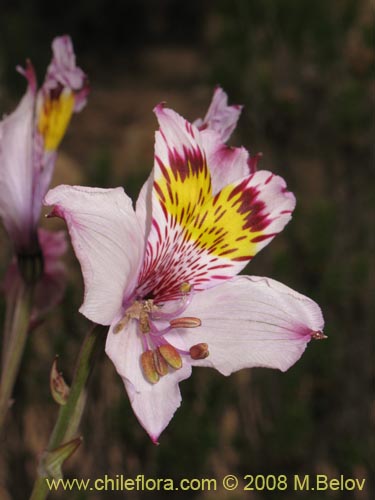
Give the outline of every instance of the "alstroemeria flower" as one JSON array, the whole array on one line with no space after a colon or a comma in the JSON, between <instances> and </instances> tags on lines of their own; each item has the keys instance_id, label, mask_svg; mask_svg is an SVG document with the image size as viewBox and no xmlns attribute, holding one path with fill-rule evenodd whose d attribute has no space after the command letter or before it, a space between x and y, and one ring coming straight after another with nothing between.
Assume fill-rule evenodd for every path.
<instances>
[{"instance_id":1,"label":"alstroemeria flower","mask_svg":"<svg viewBox=\"0 0 375 500\"><path fill-rule=\"evenodd\" d=\"M49 187L56 157L56 150L69 123L72 113L78 111L84 106L88 91L87 78L81 69L76 66L72 43L68 36L62 36L54 39L52 44L53 58L48 68L44 83L38 92L34 69L29 61L25 69L17 68L27 78L28 86L26 93L15 111L0 122L0 215L14 245L17 255L28 255L38 251L37 226L41 210L43 198Z\"/></svg>"},{"instance_id":2,"label":"alstroemeria flower","mask_svg":"<svg viewBox=\"0 0 375 500\"><path fill-rule=\"evenodd\" d=\"M173 111L160 105L155 110L160 127L156 135L154 171L141 191L135 209L122 188L112 189L60 186L47 193L46 204L54 206L51 213L65 219L84 276L85 296L80 311L93 322L110 325L106 346L106 351L123 380L135 414L155 443L181 402L178 383L190 376L192 366L211 366L226 375L242 368L259 366L286 370L299 359L310 339L320 337L323 321L320 309L312 300L270 279L236 275L289 221L295 205L295 198L287 189L283 179L267 171L249 172L246 154L235 152L237 162L233 164L231 155L206 150L204 133Z\"/></svg>"}]
</instances>

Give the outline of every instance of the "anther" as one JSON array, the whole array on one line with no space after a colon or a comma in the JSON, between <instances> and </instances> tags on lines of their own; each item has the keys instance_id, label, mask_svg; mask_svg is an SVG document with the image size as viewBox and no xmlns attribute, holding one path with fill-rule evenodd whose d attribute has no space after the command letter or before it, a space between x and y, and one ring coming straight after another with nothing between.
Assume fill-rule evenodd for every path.
<instances>
[{"instance_id":1,"label":"anther","mask_svg":"<svg viewBox=\"0 0 375 500\"><path fill-rule=\"evenodd\" d=\"M140 359L143 372L146 379L152 384L158 383L160 377L155 364L154 354L152 350L148 350L143 352Z\"/></svg>"},{"instance_id":2,"label":"anther","mask_svg":"<svg viewBox=\"0 0 375 500\"><path fill-rule=\"evenodd\" d=\"M170 326L173 328L195 328L201 326L201 321L199 318L193 317L183 317L179 318L173 319L170 322Z\"/></svg>"},{"instance_id":3,"label":"anther","mask_svg":"<svg viewBox=\"0 0 375 500\"><path fill-rule=\"evenodd\" d=\"M127 326L129 319L130 318L126 315L114 326L113 331L114 334L117 334Z\"/></svg>"},{"instance_id":4,"label":"anther","mask_svg":"<svg viewBox=\"0 0 375 500\"><path fill-rule=\"evenodd\" d=\"M312 332L311 333L311 338L315 340L323 340L329 338L321 331L314 331Z\"/></svg>"},{"instance_id":5,"label":"anther","mask_svg":"<svg viewBox=\"0 0 375 500\"><path fill-rule=\"evenodd\" d=\"M139 324L141 332L145 334L150 332L151 329L150 326L148 313L146 311L142 310L139 315Z\"/></svg>"},{"instance_id":6,"label":"anther","mask_svg":"<svg viewBox=\"0 0 375 500\"><path fill-rule=\"evenodd\" d=\"M206 343L201 343L194 345L190 348L189 352L192 359L197 360L204 359L209 356L208 344Z\"/></svg>"},{"instance_id":7,"label":"anther","mask_svg":"<svg viewBox=\"0 0 375 500\"><path fill-rule=\"evenodd\" d=\"M168 372L168 364L161 354L157 348L153 353L154 357L154 361L156 369L159 375L162 376L166 375Z\"/></svg>"},{"instance_id":8,"label":"anther","mask_svg":"<svg viewBox=\"0 0 375 500\"><path fill-rule=\"evenodd\" d=\"M182 360L180 355L178 352L172 345L168 344L163 344L158 348L159 352L164 359L168 364L168 365L177 370L181 368L182 366Z\"/></svg>"},{"instance_id":9,"label":"anther","mask_svg":"<svg viewBox=\"0 0 375 500\"><path fill-rule=\"evenodd\" d=\"M180 291L183 293L188 293L192 290L192 286L187 282L184 282L180 287Z\"/></svg>"}]
</instances>

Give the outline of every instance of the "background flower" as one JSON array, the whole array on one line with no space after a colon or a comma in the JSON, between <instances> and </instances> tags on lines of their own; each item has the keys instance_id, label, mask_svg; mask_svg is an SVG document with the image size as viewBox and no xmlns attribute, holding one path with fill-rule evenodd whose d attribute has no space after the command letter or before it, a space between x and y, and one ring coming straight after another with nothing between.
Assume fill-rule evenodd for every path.
<instances>
[{"instance_id":1,"label":"background flower","mask_svg":"<svg viewBox=\"0 0 375 500\"><path fill-rule=\"evenodd\" d=\"M26 77L28 84L27 91L16 110L0 122L0 215L18 254L35 253L38 245L36 228L40 217L42 201L50 183L56 158L56 150L65 132L73 112L81 110L84 105L88 91L86 77L82 70L76 66L72 43L68 36L55 38L52 44L53 56L41 89L37 90L36 76L32 64L28 61L25 69L17 68Z\"/></svg>"}]
</instances>

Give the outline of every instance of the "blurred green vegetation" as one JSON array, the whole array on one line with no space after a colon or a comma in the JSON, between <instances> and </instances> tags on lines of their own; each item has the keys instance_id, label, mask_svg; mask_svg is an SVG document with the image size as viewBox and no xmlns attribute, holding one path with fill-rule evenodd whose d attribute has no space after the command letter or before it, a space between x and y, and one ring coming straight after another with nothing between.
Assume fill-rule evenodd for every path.
<instances>
[{"instance_id":1,"label":"blurred green vegetation","mask_svg":"<svg viewBox=\"0 0 375 500\"><path fill-rule=\"evenodd\" d=\"M205 113L212 85L220 83L229 94L231 102L246 104L233 144L243 143L253 153L264 151L261 167L283 175L298 199L294 218L285 231L250 264L247 273L272 277L313 298L323 307L328 341L311 343L300 362L285 374L266 370L243 371L227 379L210 370L195 370L192 378L181 384L184 403L161 438L161 445L154 448L134 417L118 376L104 355L94 374L82 430L86 442L67 467L67 477L91 477L144 474L150 477L222 477L226 474L323 474L367 478L368 489L361 497L351 491L335 498L370 498L371 465L370 410L374 321L373 313L374 239L373 113L374 59L373 9L369 2L354 0L282 0L220 0L216 2L130 2L79 1L54 4L44 1L29 3L21 1L6 2L0 21L0 70L4 76L0 89L0 101L8 102L23 91L10 72L12 67L30 55L40 69L48 62L50 39L56 34L68 32L73 36L80 63L90 72L94 92L87 108L102 103L96 91L107 91L106 96L124 87L124 99L130 101L129 88L138 96L125 117L118 115L96 143L84 114L75 120L62 148L82 166L80 183L105 187L121 184L135 198L152 164L152 134L142 135L149 122L135 110L152 94L156 102L166 99L191 120ZM55 352L61 354L61 367L69 380L87 323L76 311L82 299L82 287L78 264L70 253L71 284L61 307L32 336L15 395L17 403L4 445L3 476L12 499L25 498L25 484L32 482L36 453L43 448L57 412L49 394L48 373ZM215 493L216 498L291 499L298 495L289 491L276 493L256 492L252 495ZM175 67L154 58L166 47L181 55ZM90 494L53 495L53 498L122 498L124 493ZM97 128L113 110L109 101L97 111ZM333 492L305 493L305 499L330 499ZM197 55L191 73L185 47ZM189 498L212 498L207 492L189 492ZM143 498L145 494L128 492L126 498ZM167 494L153 492L153 498L167 498ZM119 106L122 94L116 94Z\"/></svg>"}]
</instances>

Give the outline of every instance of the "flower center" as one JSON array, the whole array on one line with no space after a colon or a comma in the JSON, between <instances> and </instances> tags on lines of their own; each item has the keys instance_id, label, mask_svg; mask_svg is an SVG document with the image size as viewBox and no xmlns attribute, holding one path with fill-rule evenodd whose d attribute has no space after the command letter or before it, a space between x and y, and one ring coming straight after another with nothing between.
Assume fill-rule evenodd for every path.
<instances>
[{"instance_id":1,"label":"flower center","mask_svg":"<svg viewBox=\"0 0 375 500\"><path fill-rule=\"evenodd\" d=\"M194 317L181 316L191 302L192 298L192 287L187 283L183 283L180 288L181 292L181 300L173 302L174 310L166 310L165 306L154 303L154 299L135 300L130 306L125 309L125 313L121 320L114 326L113 333L117 334L126 327L130 320L136 320L138 333L141 339L143 347L143 352L140 360L143 373L148 382L155 384L171 370L179 370L183 365L182 357L187 356L195 360L206 358L209 354L207 343L199 343L191 346L189 350L183 350L173 345L165 336L175 329L196 328L201 325L201 319Z\"/></svg>"}]
</instances>

